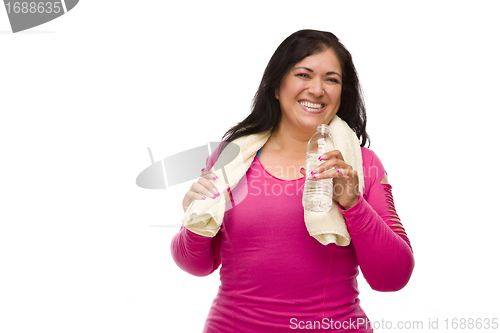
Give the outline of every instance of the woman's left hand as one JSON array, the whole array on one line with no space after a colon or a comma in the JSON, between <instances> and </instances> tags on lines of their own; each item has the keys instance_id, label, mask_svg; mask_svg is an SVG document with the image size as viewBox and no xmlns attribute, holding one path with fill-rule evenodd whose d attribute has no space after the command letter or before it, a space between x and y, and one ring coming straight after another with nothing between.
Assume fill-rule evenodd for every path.
<instances>
[{"instance_id":1,"label":"woman's left hand","mask_svg":"<svg viewBox=\"0 0 500 333\"><path fill-rule=\"evenodd\" d=\"M324 162L317 167L313 172L312 177L315 179L323 179L332 178L333 182L333 199L337 201L345 210L351 208L358 202L359 192L359 181L357 172L349 165L345 162L340 150L334 150L321 155L320 160ZM312 175L305 175L305 170L302 168L301 173L307 177Z\"/></svg>"}]
</instances>

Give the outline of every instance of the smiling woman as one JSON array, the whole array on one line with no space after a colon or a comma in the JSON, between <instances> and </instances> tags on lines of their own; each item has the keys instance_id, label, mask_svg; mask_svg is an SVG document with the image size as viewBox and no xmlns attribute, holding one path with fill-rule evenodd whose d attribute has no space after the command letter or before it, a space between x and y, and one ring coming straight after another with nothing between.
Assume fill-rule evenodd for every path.
<instances>
[{"instance_id":1,"label":"smiling woman","mask_svg":"<svg viewBox=\"0 0 500 333\"><path fill-rule=\"evenodd\" d=\"M212 168L217 160L222 160L229 149L223 143L208 160L206 170L185 195L182 203L185 213L182 227L171 243L172 255L179 268L198 277L210 274L220 266L221 285L206 320L204 332L245 332L249 333L288 332L299 327L324 332L373 332L372 327L352 324L370 322L360 305L356 278L360 268L371 288L380 291L395 291L404 287L410 279L414 265L412 248L396 212L390 186L387 182L383 165L375 154L364 146L367 142L365 109L355 68L350 54L333 33L303 29L291 35L276 50L265 71L249 116L226 133L222 141L237 144L241 151L237 159L223 171ZM324 215L314 217L303 210L302 197L305 178L303 169L308 142L318 126L329 123L338 148L318 157L322 164L314 172L315 179L331 179L336 190L332 198L337 203ZM326 232L338 218L346 231Z\"/></svg>"},{"instance_id":2,"label":"smiling woman","mask_svg":"<svg viewBox=\"0 0 500 333\"><path fill-rule=\"evenodd\" d=\"M305 140L308 140L315 131L318 124L329 123L337 112L340 106L341 92L342 88L341 81L341 65L339 59L332 50L328 49L324 51L307 57L301 61L291 70L286 74L281 83L279 88L275 90L275 97L279 102L282 113L282 118L273 136L279 136L281 131L288 129L287 132L306 136Z\"/></svg>"}]
</instances>

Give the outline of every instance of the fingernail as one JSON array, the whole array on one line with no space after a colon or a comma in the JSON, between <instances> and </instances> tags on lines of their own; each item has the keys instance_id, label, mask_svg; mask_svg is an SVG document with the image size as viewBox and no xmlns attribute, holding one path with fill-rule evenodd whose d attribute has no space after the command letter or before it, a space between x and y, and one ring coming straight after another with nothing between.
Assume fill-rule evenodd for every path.
<instances>
[{"instance_id":1,"label":"fingernail","mask_svg":"<svg viewBox=\"0 0 500 333\"><path fill-rule=\"evenodd\" d=\"M206 198L204 195L201 199L201 200L205 200Z\"/></svg>"},{"instance_id":2,"label":"fingernail","mask_svg":"<svg viewBox=\"0 0 500 333\"><path fill-rule=\"evenodd\" d=\"M336 168L336 172L340 172L338 168Z\"/></svg>"},{"instance_id":3,"label":"fingernail","mask_svg":"<svg viewBox=\"0 0 500 333\"><path fill-rule=\"evenodd\" d=\"M319 162L320 161L324 160L323 159L322 156L318 157Z\"/></svg>"},{"instance_id":4,"label":"fingernail","mask_svg":"<svg viewBox=\"0 0 500 333\"><path fill-rule=\"evenodd\" d=\"M302 168L298 171L301 172L306 169L303 168L305 167L300 167Z\"/></svg>"},{"instance_id":5,"label":"fingernail","mask_svg":"<svg viewBox=\"0 0 500 333\"><path fill-rule=\"evenodd\" d=\"M207 195L213 199L215 198L215 196L212 192L208 192L208 194Z\"/></svg>"},{"instance_id":6,"label":"fingernail","mask_svg":"<svg viewBox=\"0 0 500 333\"><path fill-rule=\"evenodd\" d=\"M219 178L216 176L214 176L213 179L216 180Z\"/></svg>"},{"instance_id":7,"label":"fingernail","mask_svg":"<svg viewBox=\"0 0 500 333\"><path fill-rule=\"evenodd\" d=\"M311 173L312 178L315 178L315 174L312 170Z\"/></svg>"},{"instance_id":8,"label":"fingernail","mask_svg":"<svg viewBox=\"0 0 500 333\"><path fill-rule=\"evenodd\" d=\"M228 185L227 189L227 192L230 192L230 187Z\"/></svg>"}]
</instances>

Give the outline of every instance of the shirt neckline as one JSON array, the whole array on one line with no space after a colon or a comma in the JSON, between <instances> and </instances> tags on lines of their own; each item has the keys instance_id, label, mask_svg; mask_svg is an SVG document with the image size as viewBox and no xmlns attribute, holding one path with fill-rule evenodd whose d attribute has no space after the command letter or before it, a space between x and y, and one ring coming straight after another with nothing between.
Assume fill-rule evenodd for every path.
<instances>
[{"instance_id":1,"label":"shirt neckline","mask_svg":"<svg viewBox=\"0 0 500 333\"><path fill-rule=\"evenodd\" d=\"M256 155L254 159L254 161L257 160L260 167L267 175L279 181L286 182L293 182L305 179L305 177L303 176L299 178L295 179L289 179L287 180L279 178L273 175L267 171L267 170L262 164L259 157Z\"/></svg>"}]
</instances>

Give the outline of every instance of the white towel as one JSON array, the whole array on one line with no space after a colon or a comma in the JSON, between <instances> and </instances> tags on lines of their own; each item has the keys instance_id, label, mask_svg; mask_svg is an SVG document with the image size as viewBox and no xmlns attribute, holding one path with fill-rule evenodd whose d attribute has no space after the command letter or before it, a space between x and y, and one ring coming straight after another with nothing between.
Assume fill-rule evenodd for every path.
<instances>
[{"instance_id":1,"label":"white towel","mask_svg":"<svg viewBox=\"0 0 500 333\"><path fill-rule=\"evenodd\" d=\"M225 177L222 169L213 171L219 178L213 182L221 195L214 200L194 200L186 211L182 219L183 225L194 233L209 237L214 237L219 230L222 223L226 206L224 195L222 195L229 185L232 190L244 176L249 168L257 152L267 141L270 136L270 132L265 132L238 138L232 142L239 147L240 151L236 158L224 167ZM350 242L350 237L343 216L335 202L329 212L317 213L304 210L304 218L308 232L323 245L334 243L340 246L347 246ZM364 188L364 181L361 148L357 136L344 120L335 115L329 126L336 147L342 154L346 163L353 167L358 172L359 186L359 192L362 193ZM230 149L224 149L218 159L224 158L231 154ZM227 159L231 160L233 156Z\"/></svg>"}]
</instances>

